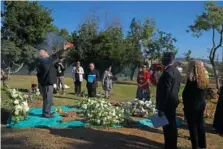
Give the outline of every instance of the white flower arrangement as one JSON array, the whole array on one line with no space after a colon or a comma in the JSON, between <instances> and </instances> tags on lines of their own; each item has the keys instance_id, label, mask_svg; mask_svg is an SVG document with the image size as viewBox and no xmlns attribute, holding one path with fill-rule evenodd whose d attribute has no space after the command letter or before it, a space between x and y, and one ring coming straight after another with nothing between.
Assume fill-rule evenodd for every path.
<instances>
[{"instance_id":1,"label":"white flower arrangement","mask_svg":"<svg viewBox=\"0 0 223 149\"><path fill-rule=\"evenodd\" d=\"M15 89L9 89L9 91L11 98L11 102L13 106L12 115L13 116L17 119L15 120L18 121L22 119L21 117L23 117L24 118L27 114L29 110L29 108L27 100L29 99L29 95L25 94L24 94L20 92Z\"/></svg>"},{"instance_id":2,"label":"white flower arrangement","mask_svg":"<svg viewBox=\"0 0 223 149\"><path fill-rule=\"evenodd\" d=\"M82 110L83 108L83 110L82 114L86 117L89 123L89 124L93 125L106 126L111 126L115 124L119 124L124 122L125 120L129 118L128 115L125 115L124 110L123 108L119 107L115 107L111 105L107 99L94 99L86 98L81 101L79 105Z\"/></svg>"},{"instance_id":3,"label":"white flower arrangement","mask_svg":"<svg viewBox=\"0 0 223 149\"><path fill-rule=\"evenodd\" d=\"M130 116L147 117L153 115L156 111L155 104L154 102L150 100L151 101L141 100L136 99L132 102L122 103L121 106L125 109L125 113L130 115Z\"/></svg>"}]
</instances>

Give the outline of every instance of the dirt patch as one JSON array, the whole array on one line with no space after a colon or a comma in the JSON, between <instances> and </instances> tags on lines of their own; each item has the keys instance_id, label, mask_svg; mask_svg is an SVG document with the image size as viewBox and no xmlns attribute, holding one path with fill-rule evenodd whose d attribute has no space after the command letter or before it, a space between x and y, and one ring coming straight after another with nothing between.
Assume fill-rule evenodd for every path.
<instances>
[{"instance_id":1,"label":"dirt patch","mask_svg":"<svg viewBox=\"0 0 223 149\"><path fill-rule=\"evenodd\" d=\"M128 128L112 129L103 129L81 128L77 128L55 129L54 128L46 129L33 128L31 129L8 129L2 126L2 149L17 149L21 148L28 149L32 148L33 149L160 149L164 147L163 142L164 142L162 129L154 129L147 127ZM207 124L207 138L208 148L215 149L221 149L223 144L223 139L219 136L210 131L211 129L211 125ZM189 135L186 127L178 129L178 149L187 149L191 148L191 144L188 139Z\"/></svg>"},{"instance_id":2,"label":"dirt patch","mask_svg":"<svg viewBox=\"0 0 223 149\"><path fill-rule=\"evenodd\" d=\"M36 99L38 100L35 100L29 103L29 107L33 108L38 107L42 107L43 101L40 99Z\"/></svg>"},{"instance_id":3,"label":"dirt patch","mask_svg":"<svg viewBox=\"0 0 223 149\"><path fill-rule=\"evenodd\" d=\"M73 120L77 121L81 121L84 120L84 117L82 117L76 112L66 112L67 114L67 116L64 116L64 113L61 113L61 115L63 118L62 122L63 121L64 122L75 121Z\"/></svg>"}]
</instances>

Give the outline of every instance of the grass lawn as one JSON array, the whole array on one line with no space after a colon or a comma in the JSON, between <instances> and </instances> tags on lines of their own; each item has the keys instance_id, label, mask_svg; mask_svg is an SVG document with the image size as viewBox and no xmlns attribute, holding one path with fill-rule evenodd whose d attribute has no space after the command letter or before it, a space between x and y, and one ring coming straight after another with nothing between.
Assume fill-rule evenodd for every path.
<instances>
[{"instance_id":1,"label":"grass lawn","mask_svg":"<svg viewBox=\"0 0 223 149\"><path fill-rule=\"evenodd\" d=\"M2 148L12 149L16 148L37 149L128 149L158 149L163 147L163 135L161 129L154 129L142 127L138 128L130 128L108 129L75 128L57 129L51 128L51 129L29 128L31 129L9 129L2 125ZM114 89L111 95L111 102L127 101L135 99L136 85L118 84L114 84ZM81 98L73 95L74 90L73 87L73 83L71 78L66 78L64 83L72 88L66 90L65 95L56 94L54 100L54 105L75 105ZM31 84L36 82L36 76L13 76L10 78L9 85L11 88L24 89L31 89ZM213 133L211 127L212 119L206 119L207 127L207 137L208 149L221 149L223 145L223 138ZM179 134L178 141L178 147L181 149L191 148L190 141L187 139L189 135L186 127L182 127L178 129ZM6 102L8 98L4 91L2 89L1 98L2 107L7 109L11 107L6 107ZM41 106L42 102L43 101L39 100L32 106ZM155 87L151 88L152 96L154 96L155 92ZM85 82L82 86L82 90L86 91ZM182 110L178 109L178 114L182 114ZM98 90L103 91L100 84ZM179 95L181 94L183 87L182 85Z\"/></svg>"}]
</instances>

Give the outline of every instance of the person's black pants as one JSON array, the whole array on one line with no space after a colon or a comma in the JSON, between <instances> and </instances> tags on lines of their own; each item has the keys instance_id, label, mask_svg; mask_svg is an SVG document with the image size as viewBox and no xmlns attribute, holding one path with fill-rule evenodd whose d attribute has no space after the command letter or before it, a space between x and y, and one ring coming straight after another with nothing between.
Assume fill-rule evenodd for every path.
<instances>
[{"instance_id":1,"label":"person's black pants","mask_svg":"<svg viewBox=\"0 0 223 149\"><path fill-rule=\"evenodd\" d=\"M80 94L81 92L81 82L79 81L75 81L75 94Z\"/></svg>"},{"instance_id":2,"label":"person's black pants","mask_svg":"<svg viewBox=\"0 0 223 149\"><path fill-rule=\"evenodd\" d=\"M177 149L177 137L178 133L177 133L176 116L176 106L168 106L168 109L164 111L164 113L168 120L169 124L163 127L164 135L165 145L165 149Z\"/></svg>"},{"instance_id":3,"label":"person's black pants","mask_svg":"<svg viewBox=\"0 0 223 149\"><path fill-rule=\"evenodd\" d=\"M204 117L203 119L204 113L204 109L206 108L204 108L197 111L189 112L185 112L185 116L187 120L189 130L190 134L190 137L192 145L192 149L205 148L206 148L206 139L205 128Z\"/></svg>"},{"instance_id":4,"label":"person's black pants","mask_svg":"<svg viewBox=\"0 0 223 149\"><path fill-rule=\"evenodd\" d=\"M89 85L87 86L88 92L88 97L96 97L96 87L92 86L93 85Z\"/></svg>"}]
</instances>

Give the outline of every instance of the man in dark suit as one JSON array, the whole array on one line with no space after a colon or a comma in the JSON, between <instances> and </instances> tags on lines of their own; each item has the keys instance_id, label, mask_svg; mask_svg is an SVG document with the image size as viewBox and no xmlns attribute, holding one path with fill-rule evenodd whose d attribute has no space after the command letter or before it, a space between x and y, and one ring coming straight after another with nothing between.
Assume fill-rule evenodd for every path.
<instances>
[{"instance_id":1,"label":"man in dark suit","mask_svg":"<svg viewBox=\"0 0 223 149\"><path fill-rule=\"evenodd\" d=\"M90 63L89 66L89 72L87 73L86 74L85 78L87 82L88 96L89 97L96 97L96 89L98 85L98 82L100 78L99 73L95 68L95 65L92 63ZM89 76L93 76L94 78L93 80L89 80Z\"/></svg>"},{"instance_id":2,"label":"man in dark suit","mask_svg":"<svg viewBox=\"0 0 223 149\"><path fill-rule=\"evenodd\" d=\"M175 58L175 54L171 52L165 52L162 59L162 62L165 67L163 73L160 78L157 86L156 99L156 105L158 112L159 116L165 115L167 117L169 124L163 127L165 143L165 149L177 149L177 136L176 115L176 109L178 105L178 94L180 87L181 75L177 68L173 65L173 61Z\"/></svg>"},{"instance_id":3,"label":"man in dark suit","mask_svg":"<svg viewBox=\"0 0 223 149\"><path fill-rule=\"evenodd\" d=\"M37 67L37 72L38 86L41 94L43 98L43 105L42 112L42 116L46 118L50 118L54 116L52 112L51 114L51 108L53 104L53 85L57 83L57 74L56 70L54 66L55 63L58 59L59 55L62 55L69 47L69 46L66 42L64 45L64 48L56 53L50 56L47 51L48 50L42 49L39 51L40 59L38 60Z\"/></svg>"}]
</instances>

